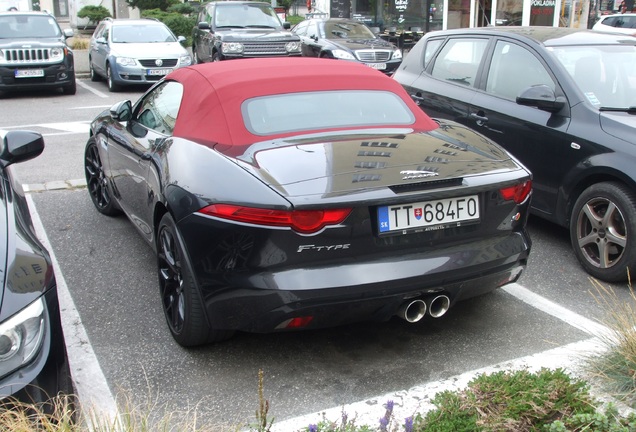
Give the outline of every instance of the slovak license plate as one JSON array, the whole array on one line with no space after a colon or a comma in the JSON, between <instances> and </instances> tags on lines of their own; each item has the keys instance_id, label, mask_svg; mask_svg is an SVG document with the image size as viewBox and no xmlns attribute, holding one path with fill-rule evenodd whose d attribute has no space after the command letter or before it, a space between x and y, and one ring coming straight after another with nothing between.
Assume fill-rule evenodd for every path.
<instances>
[{"instance_id":1,"label":"slovak license plate","mask_svg":"<svg viewBox=\"0 0 636 432\"><path fill-rule=\"evenodd\" d=\"M168 74L172 72L172 69L151 69L147 70L147 75L152 76L163 76Z\"/></svg>"},{"instance_id":2,"label":"slovak license plate","mask_svg":"<svg viewBox=\"0 0 636 432\"><path fill-rule=\"evenodd\" d=\"M385 233L410 230L420 228L425 229L431 227L437 227L442 228L450 226L458 226L465 222L479 220L479 199L478 195L467 196L397 205L378 207L378 213L379 233Z\"/></svg>"},{"instance_id":3,"label":"slovak license plate","mask_svg":"<svg viewBox=\"0 0 636 432\"><path fill-rule=\"evenodd\" d=\"M387 63L365 63L365 65L374 69L379 70L386 70L387 65L385 64Z\"/></svg>"},{"instance_id":4,"label":"slovak license plate","mask_svg":"<svg viewBox=\"0 0 636 432\"><path fill-rule=\"evenodd\" d=\"M14 74L15 78L20 78L39 77L43 77L44 75L44 70L42 69L26 69L22 70L15 70Z\"/></svg>"}]
</instances>

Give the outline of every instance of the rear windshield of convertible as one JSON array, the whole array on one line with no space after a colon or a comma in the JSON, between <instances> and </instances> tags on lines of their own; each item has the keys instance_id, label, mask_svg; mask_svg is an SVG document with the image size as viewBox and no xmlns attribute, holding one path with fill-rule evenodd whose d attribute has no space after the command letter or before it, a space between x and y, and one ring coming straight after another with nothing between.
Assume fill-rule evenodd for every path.
<instances>
[{"instance_id":1,"label":"rear windshield of convertible","mask_svg":"<svg viewBox=\"0 0 636 432\"><path fill-rule=\"evenodd\" d=\"M241 107L246 128L253 134L262 136L292 132L348 127L394 125L409 125L414 123L415 117L409 108L399 96L392 92L369 90L342 90L283 94L259 97L246 100Z\"/></svg>"}]
</instances>

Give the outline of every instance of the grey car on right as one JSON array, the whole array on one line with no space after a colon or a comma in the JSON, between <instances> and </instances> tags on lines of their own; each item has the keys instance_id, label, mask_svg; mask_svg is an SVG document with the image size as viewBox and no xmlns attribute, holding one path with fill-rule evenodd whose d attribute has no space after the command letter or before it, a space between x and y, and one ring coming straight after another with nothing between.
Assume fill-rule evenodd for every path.
<instances>
[{"instance_id":1,"label":"grey car on right","mask_svg":"<svg viewBox=\"0 0 636 432\"><path fill-rule=\"evenodd\" d=\"M431 32L417 43L394 75L425 112L433 117L455 120L479 132L507 149L533 172L534 191L531 210L534 214L568 228L572 247L579 261L588 273L599 279L612 282L626 281L629 270L636 271L636 38L627 35L604 33L581 29L542 27L491 27Z\"/></svg>"}]
</instances>

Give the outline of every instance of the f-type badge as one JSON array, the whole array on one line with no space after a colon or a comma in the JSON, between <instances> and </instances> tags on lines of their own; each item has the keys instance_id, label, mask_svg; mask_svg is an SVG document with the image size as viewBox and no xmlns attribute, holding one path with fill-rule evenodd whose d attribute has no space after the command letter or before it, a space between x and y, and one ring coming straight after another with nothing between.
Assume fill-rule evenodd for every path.
<instances>
[{"instance_id":1,"label":"f-type badge","mask_svg":"<svg viewBox=\"0 0 636 432\"><path fill-rule=\"evenodd\" d=\"M412 170L407 170L403 171L400 171L400 173L403 177L402 178L403 180L424 178L438 176L439 174L435 172L430 171Z\"/></svg>"}]
</instances>

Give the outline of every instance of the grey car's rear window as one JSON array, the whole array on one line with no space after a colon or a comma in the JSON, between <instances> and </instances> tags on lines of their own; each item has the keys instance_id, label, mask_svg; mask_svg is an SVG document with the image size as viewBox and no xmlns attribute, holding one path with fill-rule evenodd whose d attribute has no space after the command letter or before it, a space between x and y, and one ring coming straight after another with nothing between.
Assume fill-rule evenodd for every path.
<instances>
[{"instance_id":1,"label":"grey car's rear window","mask_svg":"<svg viewBox=\"0 0 636 432\"><path fill-rule=\"evenodd\" d=\"M294 93L261 97L246 100L242 105L242 114L247 130L256 135L268 135L300 131L332 128L389 125L411 125L415 119L414 114L399 96L391 92L372 90L345 90L333 91Z\"/></svg>"}]
</instances>

